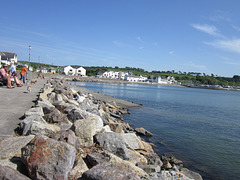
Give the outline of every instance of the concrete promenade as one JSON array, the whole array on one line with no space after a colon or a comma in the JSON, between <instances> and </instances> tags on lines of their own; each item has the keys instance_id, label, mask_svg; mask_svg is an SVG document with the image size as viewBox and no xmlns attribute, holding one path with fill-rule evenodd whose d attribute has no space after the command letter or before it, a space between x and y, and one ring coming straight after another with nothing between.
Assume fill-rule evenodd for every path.
<instances>
[{"instance_id":1,"label":"concrete promenade","mask_svg":"<svg viewBox=\"0 0 240 180\"><path fill-rule=\"evenodd\" d=\"M34 105L34 101L36 100L41 89L45 83L46 83L47 79L35 79L37 80L36 84L32 84L31 87L31 93L27 93L27 86L20 87L16 87L12 89L9 89L5 87L7 86L1 87L0 88L0 138L2 137L9 136L13 136L14 132L14 130L18 125L20 121L20 119L28 109L29 109Z\"/></svg>"}]
</instances>

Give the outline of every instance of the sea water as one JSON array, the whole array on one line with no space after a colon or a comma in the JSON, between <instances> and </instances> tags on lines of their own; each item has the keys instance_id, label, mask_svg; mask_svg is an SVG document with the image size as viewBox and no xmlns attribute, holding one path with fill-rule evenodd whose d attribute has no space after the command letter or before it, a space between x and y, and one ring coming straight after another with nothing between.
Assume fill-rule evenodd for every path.
<instances>
[{"instance_id":1,"label":"sea water","mask_svg":"<svg viewBox=\"0 0 240 180\"><path fill-rule=\"evenodd\" d=\"M130 114L124 116L124 119L134 127L143 127L153 133L155 136L147 140L157 145L155 151L160 155L165 154L172 155L184 162L184 166L201 174L204 179L209 179L214 180L218 179L231 180L240 179L240 92L236 91L215 90L180 87L160 86L128 84L112 84L73 82L73 85L79 86L106 94L114 97L132 101L143 106L130 109Z\"/></svg>"}]
</instances>

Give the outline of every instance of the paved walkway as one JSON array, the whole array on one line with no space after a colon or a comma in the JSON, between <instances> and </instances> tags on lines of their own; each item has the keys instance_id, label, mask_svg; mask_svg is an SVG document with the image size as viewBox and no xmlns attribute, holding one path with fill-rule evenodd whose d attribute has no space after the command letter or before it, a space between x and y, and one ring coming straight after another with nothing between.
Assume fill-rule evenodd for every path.
<instances>
[{"instance_id":1,"label":"paved walkway","mask_svg":"<svg viewBox=\"0 0 240 180\"><path fill-rule=\"evenodd\" d=\"M37 83L31 85L31 93L26 92L28 91L26 86L20 87L16 87L12 89L9 89L5 87L0 87L0 137L8 136L12 136L14 134L14 130L18 125L20 121L20 119L28 109L29 109L34 105L34 101L36 100L41 89L45 83L46 83L47 79L37 79Z\"/></svg>"}]
</instances>

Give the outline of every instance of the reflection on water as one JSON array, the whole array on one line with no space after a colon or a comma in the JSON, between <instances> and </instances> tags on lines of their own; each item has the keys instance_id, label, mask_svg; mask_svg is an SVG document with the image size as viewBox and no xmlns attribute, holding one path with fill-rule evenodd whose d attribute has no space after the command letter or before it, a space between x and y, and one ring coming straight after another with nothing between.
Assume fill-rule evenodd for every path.
<instances>
[{"instance_id":1,"label":"reflection on water","mask_svg":"<svg viewBox=\"0 0 240 180\"><path fill-rule=\"evenodd\" d=\"M124 84L120 85L93 83L75 83L75 85L83 86L88 89L101 92L112 96L134 102L140 104L144 105L140 108L135 108L129 111L132 113L123 117L135 127L144 127L155 135L150 140L157 145L159 154L167 151L184 160L187 166L202 173L205 179L239 179L240 175L240 117L240 92L232 91L187 88L179 87L172 87Z\"/></svg>"}]
</instances>

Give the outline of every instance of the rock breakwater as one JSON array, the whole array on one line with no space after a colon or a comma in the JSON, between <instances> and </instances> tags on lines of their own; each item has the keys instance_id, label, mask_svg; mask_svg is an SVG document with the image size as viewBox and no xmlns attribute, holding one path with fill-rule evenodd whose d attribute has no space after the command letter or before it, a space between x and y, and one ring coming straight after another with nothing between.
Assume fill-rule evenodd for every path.
<instances>
[{"instance_id":1,"label":"rock breakwater","mask_svg":"<svg viewBox=\"0 0 240 180\"><path fill-rule=\"evenodd\" d=\"M103 180L146 179L146 180L169 179L202 179L200 175L182 167L182 162L173 158L159 157L154 151L151 145L143 140L139 135L153 136L143 128L132 129L128 123L121 120L122 115L128 113L128 108L138 106L136 104L108 97L102 94L71 86L62 79L55 78L49 80L44 86L34 107L25 112L24 119L20 122L19 126L16 130L18 136L5 138L0 141L0 179L11 179L10 177L17 179L57 179L70 180L77 179L82 180L86 179Z\"/></svg>"}]
</instances>

